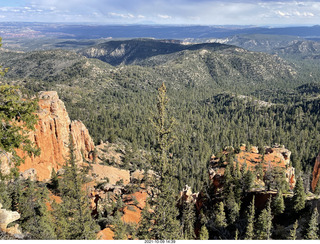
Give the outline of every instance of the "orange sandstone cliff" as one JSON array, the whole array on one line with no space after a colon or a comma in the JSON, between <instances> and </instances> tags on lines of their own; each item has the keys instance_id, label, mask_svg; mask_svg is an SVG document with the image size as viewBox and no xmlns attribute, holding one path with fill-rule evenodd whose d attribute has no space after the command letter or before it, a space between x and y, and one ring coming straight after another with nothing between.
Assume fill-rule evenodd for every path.
<instances>
[{"instance_id":1,"label":"orange sandstone cliff","mask_svg":"<svg viewBox=\"0 0 320 244\"><path fill-rule=\"evenodd\" d=\"M39 105L40 109L38 113L38 122L35 126L35 130L29 134L30 140L41 149L41 154L37 157L28 157L21 151L17 152L20 157L25 157L25 163L21 165L19 169L21 172L33 168L36 172L38 180L45 180L50 178L52 169L56 170L60 169L68 157L69 153L69 136L71 135L74 141L75 155L78 163L82 163L84 159L88 160L92 159L94 144L86 128L81 121L71 121L66 110L64 103L59 98L57 92L53 91L39 92Z\"/></svg>"},{"instance_id":2,"label":"orange sandstone cliff","mask_svg":"<svg viewBox=\"0 0 320 244\"><path fill-rule=\"evenodd\" d=\"M312 191L315 191L315 189L320 178L320 152L316 159L312 175L313 176L311 185L312 187Z\"/></svg>"}]
</instances>

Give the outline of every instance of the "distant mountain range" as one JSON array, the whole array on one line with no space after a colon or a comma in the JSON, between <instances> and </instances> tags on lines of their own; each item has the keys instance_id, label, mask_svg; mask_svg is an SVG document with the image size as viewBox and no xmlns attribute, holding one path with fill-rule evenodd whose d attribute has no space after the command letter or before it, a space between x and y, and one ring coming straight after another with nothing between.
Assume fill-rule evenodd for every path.
<instances>
[{"instance_id":1,"label":"distant mountain range","mask_svg":"<svg viewBox=\"0 0 320 244\"><path fill-rule=\"evenodd\" d=\"M18 23L0 22L1 35L6 38L23 37L50 37L82 39L116 38L139 38L150 37L160 39L174 39L197 38L225 38L231 36L243 34L287 35L303 37L304 38L320 38L320 26L283 27L279 28L248 26L177 26L169 25L165 26L157 25L88 25L74 24L36 23Z\"/></svg>"}]
</instances>

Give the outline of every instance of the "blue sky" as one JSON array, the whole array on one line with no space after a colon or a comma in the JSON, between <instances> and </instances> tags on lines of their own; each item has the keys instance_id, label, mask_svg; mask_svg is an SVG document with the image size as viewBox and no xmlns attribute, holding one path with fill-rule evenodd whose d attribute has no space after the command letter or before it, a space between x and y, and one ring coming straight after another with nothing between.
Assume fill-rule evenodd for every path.
<instances>
[{"instance_id":1,"label":"blue sky","mask_svg":"<svg viewBox=\"0 0 320 244\"><path fill-rule=\"evenodd\" d=\"M48 22L67 22L90 23L115 24L188 24L213 25L309 25L320 24L320 1L262 0L233 0L229 1L217 0L0 0L0 21L25 21Z\"/></svg>"}]
</instances>

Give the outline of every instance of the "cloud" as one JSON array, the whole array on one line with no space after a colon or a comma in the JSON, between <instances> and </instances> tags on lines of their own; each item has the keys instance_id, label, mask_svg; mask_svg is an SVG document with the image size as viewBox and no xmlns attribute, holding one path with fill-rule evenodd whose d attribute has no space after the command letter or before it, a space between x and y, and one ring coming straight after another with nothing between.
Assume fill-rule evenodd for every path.
<instances>
[{"instance_id":1,"label":"cloud","mask_svg":"<svg viewBox=\"0 0 320 244\"><path fill-rule=\"evenodd\" d=\"M131 14L127 14L113 13L109 13L109 15L113 17L128 18L135 18L135 16Z\"/></svg>"},{"instance_id":2,"label":"cloud","mask_svg":"<svg viewBox=\"0 0 320 244\"><path fill-rule=\"evenodd\" d=\"M162 19L171 19L172 17L168 15L164 15L158 14L158 17Z\"/></svg>"},{"instance_id":3,"label":"cloud","mask_svg":"<svg viewBox=\"0 0 320 244\"><path fill-rule=\"evenodd\" d=\"M5 1L7 4L0 5L0 14L5 15L13 20L38 21L54 21L91 22L114 23L137 23L142 20L156 23L185 24L201 24L212 25L235 24L254 24L258 25L275 24L316 24L320 22L320 4L317 0L305 1L279 0L233 0L229 1L219 0L114 0L15 0L15 5L10 5L10 1Z\"/></svg>"}]
</instances>

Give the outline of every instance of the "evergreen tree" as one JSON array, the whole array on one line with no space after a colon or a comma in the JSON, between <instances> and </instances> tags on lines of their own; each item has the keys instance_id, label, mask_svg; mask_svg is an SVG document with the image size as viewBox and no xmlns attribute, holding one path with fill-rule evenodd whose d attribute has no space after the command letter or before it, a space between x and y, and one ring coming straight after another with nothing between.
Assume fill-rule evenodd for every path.
<instances>
[{"instance_id":1,"label":"evergreen tree","mask_svg":"<svg viewBox=\"0 0 320 244\"><path fill-rule=\"evenodd\" d=\"M227 223L226 216L224 209L224 204L222 201L216 204L215 216L215 219L214 223L215 227L220 228L222 228L227 227Z\"/></svg>"},{"instance_id":2,"label":"evergreen tree","mask_svg":"<svg viewBox=\"0 0 320 244\"><path fill-rule=\"evenodd\" d=\"M10 193L9 193L7 184L0 176L0 202L2 205L4 209L10 209L12 201L11 196L10 198Z\"/></svg>"},{"instance_id":3,"label":"evergreen tree","mask_svg":"<svg viewBox=\"0 0 320 244\"><path fill-rule=\"evenodd\" d=\"M0 118L1 122L0 133L0 153L5 154L12 153L13 157L8 160L13 160L17 167L23 160L17 155L16 151L17 147L30 154L39 155L40 152L39 149L35 147L28 137L29 130L34 130L34 126L37 121L37 116L34 114L38 107L37 101L23 98L19 89L17 86L4 85L0 85Z\"/></svg>"},{"instance_id":4,"label":"evergreen tree","mask_svg":"<svg viewBox=\"0 0 320 244\"><path fill-rule=\"evenodd\" d=\"M299 177L296 183L294 190L293 202L294 206L293 205L294 211L296 211L297 212L305 208L306 196L304 189L303 182L302 178L300 177Z\"/></svg>"},{"instance_id":5,"label":"evergreen tree","mask_svg":"<svg viewBox=\"0 0 320 244\"><path fill-rule=\"evenodd\" d=\"M141 213L140 221L139 222L139 226L137 232L137 237L141 240L148 240L150 239L150 235L149 232L151 228L151 223L152 215L150 212L150 208L148 203L149 201L149 199L147 199L146 204Z\"/></svg>"},{"instance_id":6,"label":"evergreen tree","mask_svg":"<svg viewBox=\"0 0 320 244\"><path fill-rule=\"evenodd\" d=\"M56 236L54 232L54 228L52 219L47 207L45 203L48 199L47 198L48 194L44 186L40 187L37 186L36 183L29 179L24 182L21 180L19 183L24 185L24 190L19 200L19 211L21 215L20 219L18 221L24 233L28 233L31 239L45 240L56 239Z\"/></svg>"},{"instance_id":7,"label":"evergreen tree","mask_svg":"<svg viewBox=\"0 0 320 244\"><path fill-rule=\"evenodd\" d=\"M283 198L282 191L280 190L278 190L277 194L274 200L272 206L273 204L273 211L274 215L277 215L283 213L285 209L284 199Z\"/></svg>"},{"instance_id":8,"label":"evergreen tree","mask_svg":"<svg viewBox=\"0 0 320 244\"><path fill-rule=\"evenodd\" d=\"M168 119L166 106L168 102L168 99L166 95L166 88L164 82L158 90L157 113L154 117L153 122L156 131L157 139L157 156L155 160L154 167L160 177L160 181L156 185L159 191L159 193L152 204L154 209L153 220L154 218L154 223L151 227L150 232L150 238L163 240L166 239L180 239L180 227L179 220L177 219L179 212L177 208L176 193L173 186L174 182L174 178L175 166L170 163L169 162L168 152L173 142L174 138L172 134L172 130L174 123L174 119Z\"/></svg>"},{"instance_id":9,"label":"evergreen tree","mask_svg":"<svg viewBox=\"0 0 320 244\"><path fill-rule=\"evenodd\" d=\"M239 216L240 208L240 206L241 202L239 201L237 202L235 198L235 195L232 188L231 188L228 195L226 199L226 207L228 215L228 222L231 224L235 223L235 222Z\"/></svg>"},{"instance_id":10,"label":"evergreen tree","mask_svg":"<svg viewBox=\"0 0 320 244\"><path fill-rule=\"evenodd\" d=\"M312 214L307 230L307 232L305 236L305 239L310 240L315 240L319 239L318 231L319 233L318 220L319 214L317 208L315 207Z\"/></svg>"},{"instance_id":11,"label":"evergreen tree","mask_svg":"<svg viewBox=\"0 0 320 244\"><path fill-rule=\"evenodd\" d=\"M54 231L56 235L58 240L66 240L68 237L68 231L69 225L68 220L66 216L67 214L65 210L62 205L59 204L54 200L52 204L51 205L53 210L52 213L54 227Z\"/></svg>"},{"instance_id":12,"label":"evergreen tree","mask_svg":"<svg viewBox=\"0 0 320 244\"><path fill-rule=\"evenodd\" d=\"M209 240L209 234L207 229L205 225L202 225L201 230L200 228L199 239L202 240Z\"/></svg>"},{"instance_id":13,"label":"evergreen tree","mask_svg":"<svg viewBox=\"0 0 320 244\"><path fill-rule=\"evenodd\" d=\"M116 211L114 218L114 239L117 240L125 240L127 239L126 230L126 226L121 219L121 216L119 211Z\"/></svg>"},{"instance_id":14,"label":"evergreen tree","mask_svg":"<svg viewBox=\"0 0 320 244\"><path fill-rule=\"evenodd\" d=\"M51 179L48 188L49 186L49 188L54 194L58 194L59 188L59 179L57 174L55 170L54 169L53 167L51 175Z\"/></svg>"},{"instance_id":15,"label":"evergreen tree","mask_svg":"<svg viewBox=\"0 0 320 244\"><path fill-rule=\"evenodd\" d=\"M290 230L290 235L289 239L292 240L296 240L297 236L295 235L298 233L296 233L298 226L298 220L296 220L293 226L293 228L294 229Z\"/></svg>"},{"instance_id":16,"label":"evergreen tree","mask_svg":"<svg viewBox=\"0 0 320 244\"><path fill-rule=\"evenodd\" d=\"M271 197L268 201L266 208L262 210L262 211L258 218L257 223L257 227L256 232L257 230L257 239L262 240L269 240L271 236L272 232L272 218L273 220L271 209Z\"/></svg>"},{"instance_id":17,"label":"evergreen tree","mask_svg":"<svg viewBox=\"0 0 320 244\"><path fill-rule=\"evenodd\" d=\"M186 240L190 240L195 239L195 232L194 228L195 220L195 207L193 203L190 203L184 202L183 207L182 215L181 219L181 223L183 235L183 238Z\"/></svg>"},{"instance_id":18,"label":"evergreen tree","mask_svg":"<svg viewBox=\"0 0 320 244\"><path fill-rule=\"evenodd\" d=\"M254 231L255 213L255 198L253 195L253 198L249 207L249 210L247 216L247 224L245 238L247 240L251 240L253 239L255 234Z\"/></svg>"},{"instance_id":19,"label":"evergreen tree","mask_svg":"<svg viewBox=\"0 0 320 244\"><path fill-rule=\"evenodd\" d=\"M96 237L95 233L98 227L92 218L89 206L89 200L82 188L85 178L85 176L77 166L75 157L74 152L74 146L73 141L70 135L69 151L69 158L63 167L64 173L59 183L62 202L59 206L63 215L65 219L63 222L67 224L67 233L65 233L66 239L88 240L97 238Z\"/></svg>"}]
</instances>

